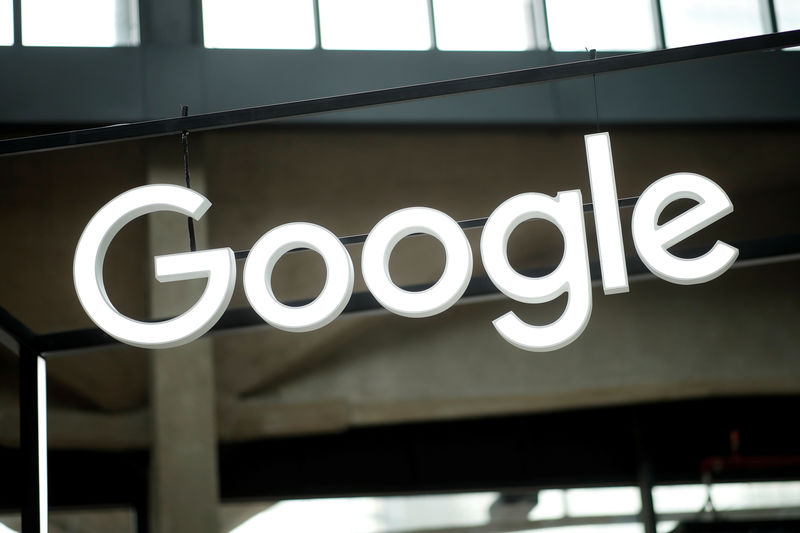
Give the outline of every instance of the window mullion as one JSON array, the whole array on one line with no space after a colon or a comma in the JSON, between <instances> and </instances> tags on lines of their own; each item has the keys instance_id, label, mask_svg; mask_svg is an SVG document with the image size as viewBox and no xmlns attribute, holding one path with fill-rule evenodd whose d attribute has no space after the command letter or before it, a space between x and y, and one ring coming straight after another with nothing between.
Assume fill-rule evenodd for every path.
<instances>
[{"instance_id":1,"label":"window mullion","mask_svg":"<svg viewBox=\"0 0 800 533\"><path fill-rule=\"evenodd\" d=\"M437 50L436 34L435 17L433 4L433 0L427 0L427 3L429 19L430 39L431 45L430 50Z\"/></svg>"},{"instance_id":2,"label":"window mullion","mask_svg":"<svg viewBox=\"0 0 800 533\"><path fill-rule=\"evenodd\" d=\"M22 0L13 0L13 26L14 46L22 46L22 10L21 6Z\"/></svg>"},{"instance_id":3,"label":"window mullion","mask_svg":"<svg viewBox=\"0 0 800 533\"><path fill-rule=\"evenodd\" d=\"M654 26L657 42L657 47L660 49L666 49L666 41L661 4L661 0L651 0Z\"/></svg>"},{"instance_id":4,"label":"window mullion","mask_svg":"<svg viewBox=\"0 0 800 533\"><path fill-rule=\"evenodd\" d=\"M762 8L765 30L768 32L775 33L779 31L778 26L776 10L774 0L762 0Z\"/></svg>"},{"instance_id":5,"label":"window mullion","mask_svg":"<svg viewBox=\"0 0 800 533\"><path fill-rule=\"evenodd\" d=\"M549 36L546 9L545 0L531 0L531 4L534 38L534 48L542 50L547 50L551 48Z\"/></svg>"}]
</instances>

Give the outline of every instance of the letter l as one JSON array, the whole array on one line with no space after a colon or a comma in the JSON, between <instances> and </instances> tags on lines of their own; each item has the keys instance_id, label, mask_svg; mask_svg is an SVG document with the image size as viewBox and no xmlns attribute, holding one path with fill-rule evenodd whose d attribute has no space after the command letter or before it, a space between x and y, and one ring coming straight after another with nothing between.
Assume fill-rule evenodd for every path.
<instances>
[{"instance_id":1,"label":"letter l","mask_svg":"<svg viewBox=\"0 0 800 533\"><path fill-rule=\"evenodd\" d=\"M604 291L605 295L629 292L626 262L624 252L613 162L609 134L605 132L585 136L585 142L595 221L600 263Z\"/></svg>"}]
</instances>

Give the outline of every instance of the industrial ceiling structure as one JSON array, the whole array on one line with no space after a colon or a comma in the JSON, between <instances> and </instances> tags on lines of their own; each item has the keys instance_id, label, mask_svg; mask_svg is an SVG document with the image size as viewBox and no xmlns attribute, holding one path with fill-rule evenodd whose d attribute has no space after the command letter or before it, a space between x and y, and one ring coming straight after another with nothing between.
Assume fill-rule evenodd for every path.
<instances>
[{"instance_id":1,"label":"industrial ceiling structure","mask_svg":"<svg viewBox=\"0 0 800 533\"><path fill-rule=\"evenodd\" d=\"M49 500L51 531L229 531L280 500L492 492L484 523L376 527L370 531L520 531L549 527L634 525L642 530L737 531L790 531L800 515L800 502L716 510L711 499L695 511L665 510L653 489L687 485L781 481L785 496L800 476L800 434L793 420L800 398L797 259L800 255L800 227L796 207L800 53L781 49L800 44L800 30L669 49L663 7L652 1L654 51L556 52L545 21L550 2L525 2L532 14L530 46L525 50L457 51L437 47L436 2L429 2L430 50L328 50L319 26L326 1L312 2L317 45L307 50L224 49L203 47L203 4L188 0L142 0L138 5L138 38L122 47L28 46L24 36L24 0L14 2L14 44L0 47L7 83L0 85L0 211L3 217L2 352L0 359L0 521L25 531L39 531L38 503ZM77 239L94 213L115 196L138 185L188 183L213 205L195 227L198 250L229 247L236 251L238 276L231 304L208 336L176 349L146 350L121 344L93 325L81 307L71 277ZM343 316L323 329L301 334L270 329L248 304L241 283L244 260L259 236L281 224L304 220L329 228L346 245L358 273L365 235L386 214L408 206L432 206L460 222L475 255L472 280L457 305L422 321L390 314L371 295L359 274ZM481 264L479 240L487 216L508 197L531 191L551 195L568 190L582 191L593 288L592 319L579 339L554 353L525 353L498 336L491 322L511 309L530 323L546 325L561 316L567 297L536 305L517 303L501 294ZM655 277L637 255L630 228L632 207L650 183L674 172L696 172L719 183L735 210L671 250L679 257L696 258L720 240L740 250L732 270L703 285L677 286ZM189 250L185 217L157 212L130 223L111 244L102 276L116 309L144 322L181 314L197 300L203 282L156 283L152 256ZM628 294L603 295L583 134L610 132L630 286ZM637 508L629 512L537 518L548 490L636 486ZM510 265L531 278L552 273L565 255L562 234L552 225L528 221L514 231L507 246ZM443 274L444 258L438 241L425 235L403 239L390 259L391 280L412 292L427 289ZM281 258L271 279L278 300L297 306L312 301L324 286L325 266L317 254L302 251ZM46 432L37 423L37 376L47 377ZM779 31L781 2L762 2L769 32ZM49 458L43 465L34 447L45 432ZM49 487L44 495L32 472L46 471ZM678 202L659 223L691 207Z\"/></svg>"}]
</instances>

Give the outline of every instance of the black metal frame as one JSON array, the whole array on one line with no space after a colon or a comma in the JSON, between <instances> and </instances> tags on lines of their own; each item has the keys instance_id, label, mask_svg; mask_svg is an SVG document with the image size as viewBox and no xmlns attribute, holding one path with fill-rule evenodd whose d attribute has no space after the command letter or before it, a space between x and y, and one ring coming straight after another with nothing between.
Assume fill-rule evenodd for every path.
<instances>
[{"instance_id":1,"label":"black metal frame","mask_svg":"<svg viewBox=\"0 0 800 533\"><path fill-rule=\"evenodd\" d=\"M541 83L732 54L787 47L800 44L800 30L679 48L616 56L600 59L388 89L185 117L111 126L0 141L0 156L175 134L183 132L240 126L278 119L444 96L519 85ZM41 530L40 507L47 501L39 482L40 470L46 475L46 465L39 456L40 445L47 436L39 434L42 396L39 392L40 374L45 371L43 353L83 349L117 343L98 329L92 329L37 335L9 313L0 308L0 328L17 343L20 360L20 429L25 480L22 499L23 531L27 533ZM793 235L747 243L736 243L740 251L739 262L772 260L800 254L800 236ZM263 324L251 309L233 309L225 313L212 332ZM344 312L356 312L380 308L374 298L365 292L353 296ZM465 297L481 296L497 292L487 277L472 278ZM628 258L629 274L646 274L646 269L637 258ZM463 228L483 226L485 218L461 222ZM343 239L347 243L363 241L362 235ZM592 266L593 279L597 279L599 270L596 264ZM635 199L625 199L621 203L632 204ZM15 27L19 23L15 13Z\"/></svg>"},{"instance_id":2,"label":"black metal frame","mask_svg":"<svg viewBox=\"0 0 800 533\"><path fill-rule=\"evenodd\" d=\"M24 531L42 531L43 521L47 515L47 499L48 473L47 469L46 392L45 388L46 372L46 361L41 351L36 348L37 343L35 334L12 315L0 307L0 330L3 334L3 345L9 351L17 355L19 362L19 400L21 465L23 473L21 487L21 512Z\"/></svg>"},{"instance_id":3,"label":"black metal frame","mask_svg":"<svg viewBox=\"0 0 800 533\"><path fill-rule=\"evenodd\" d=\"M648 52L627 54L591 60L485 75L301 101L189 116L49 134L23 138L0 140L0 155L7 155L50 150L118 141L162 136L187 131L198 131L247 125L283 118L289 118L467 93L500 88L558 81L594 75L749 52L783 48L800 44L800 30Z\"/></svg>"}]
</instances>

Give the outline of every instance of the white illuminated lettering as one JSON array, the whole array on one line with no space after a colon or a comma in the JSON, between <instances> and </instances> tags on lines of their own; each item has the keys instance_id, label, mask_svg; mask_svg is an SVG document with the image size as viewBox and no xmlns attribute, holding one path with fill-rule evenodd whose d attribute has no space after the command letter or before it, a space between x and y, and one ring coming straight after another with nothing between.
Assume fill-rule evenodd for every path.
<instances>
[{"instance_id":1,"label":"white illuminated lettering","mask_svg":"<svg viewBox=\"0 0 800 533\"><path fill-rule=\"evenodd\" d=\"M337 237L323 227L309 223L292 223L280 226L268 232L258 240L250 252L244 268L243 283L247 298L254 309L267 323L279 329L294 332L305 332L323 327L338 317L350 298L354 281L354 271L351 258ZM271 279L273 270L279 259L291 249L307 248L321 254L326 266L326 280L322 291L314 301L299 307L287 306L277 300L272 289Z\"/></svg>"},{"instance_id":2,"label":"white illuminated lettering","mask_svg":"<svg viewBox=\"0 0 800 533\"><path fill-rule=\"evenodd\" d=\"M488 277L502 293L519 302L536 304L548 302L567 292L568 300L562 315L551 324L539 326L526 323L511 311L492 321L502 338L524 350L541 352L559 349L574 341L587 326L592 310L591 280L581 191L569 190L552 197L537 193L524 193L506 200L490 215L481 234L480 253ZM110 242L123 226L140 215L157 211L172 211L199 219L211 205L207 199L192 190L171 185L150 185L130 190L109 202L92 218L79 239L72 271L78 298L91 319L108 334L125 343L146 348L165 348L188 343L208 331L221 316L231 298L236 276L235 256L230 247L155 257L155 278L163 282L202 278L208 279L203 295L187 312L173 319L152 323L139 322L123 315L110 303L103 281L103 262ZM376 224L364 242L360 266L365 283L378 302L390 312L410 318L430 317L446 310L462 297L472 277L473 263L471 246L459 224L449 216L432 208L414 207L392 212ZM354 267L349 253L335 234L316 224L297 222L280 226L265 233L254 245L243 268L243 286L249 302L263 320L278 329L302 333L320 328L338 318L350 299L354 283ZM739 250L718 240L706 254L689 260L676 257L667 249L732 212L734 208L725 192L710 179L691 173L677 173L661 178L646 188L636 203L632 218L632 232L635 248L645 265L658 277L677 284L696 284L712 280L727 270L737 258ZM602 281L605 294L629 292L629 285L609 133L585 135L585 146L593 203ZM509 264L507 247L510 235L522 222L535 219L550 221L563 233L564 253L559 265L548 276L524 277ZM439 280L426 290L413 292L398 287L392 280L389 267L392 251L402 239L414 234L426 234L438 239L445 251L445 268ZM279 302L272 289L272 272L282 256L294 249L310 249L321 255L326 265L326 282L320 294L307 305L292 307ZM657 221L667 205L678 199L692 199L699 204L660 226Z\"/></svg>"},{"instance_id":3,"label":"white illuminated lettering","mask_svg":"<svg viewBox=\"0 0 800 533\"><path fill-rule=\"evenodd\" d=\"M585 142L595 222L602 279L605 295L629 292L626 262L624 252L613 162L609 133L599 133L585 136Z\"/></svg>"},{"instance_id":4,"label":"white illuminated lettering","mask_svg":"<svg viewBox=\"0 0 800 533\"><path fill-rule=\"evenodd\" d=\"M189 189L172 185L149 185L130 190L115 198L98 211L86 227L77 244L73 268L74 283L79 300L89 317L105 332L124 343L145 348L166 348L185 344L201 336L213 326L223 313L231 298L235 282L236 269L233 251L229 248L155 257L155 277L162 282L204 278L209 278L206 287L200 298L187 312L173 319L152 323L139 322L123 315L109 301L103 281L103 263L110 242L123 226L139 216L158 211L173 211L199 220L211 205L205 197Z\"/></svg>"},{"instance_id":5,"label":"white illuminated lettering","mask_svg":"<svg viewBox=\"0 0 800 533\"><path fill-rule=\"evenodd\" d=\"M499 290L514 300L526 303L544 303L552 300L565 292L569 293L567 305L561 317L551 324L544 326L533 326L524 322L513 312L509 312L493 321L494 326L507 341L522 349L532 351L552 351L567 345L580 335L588 322L592 308L591 285L581 195L580 190L559 192L556 198L536 193L524 193L507 200L494 211L486 223L481 240L481 254L484 266L489 277ZM522 222L533 219L544 219L556 225L562 233L564 242L564 254L560 264L553 272L543 277L533 278L520 274L510 265L507 255L508 239L515 228Z\"/></svg>"},{"instance_id":6,"label":"white illuminated lettering","mask_svg":"<svg viewBox=\"0 0 800 533\"><path fill-rule=\"evenodd\" d=\"M633 238L638 254L650 271L657 276L673 283L686 285L702 283L718 277L730 267L738 255L739 250L718 240L707 253L694 259L681 259L669 253L667 249L732 212L733 207L727 195L716 183L701 175L690 173L677 173L662 178L650 185L641 195L635 206L632 221ZM699 204L662 225L657 224L658 218L667 205L678 199L692 199Z\"/></svg>"},{"instance_id":7,"label":"white illuminated lettering","mask_svg":"<svg viewBox=\"0 0 800 533\"><path fill-rule=\"evenodd\" d=\"M453 219L441 212L430 208L414 207L394 212L377 223L365 241L362 253L362 272L366 285L381 305L393 313L412 318L428 317L446 310L462 296L470 280L472 272L472 254L470 245L463 231ZM400 240L414 233L424 233L437 238L445 249L445 267L441 278L431 288L418 292L407 291L396 286L390 278L389 263L392 251Z\"/></svg>"}]
</instances>

